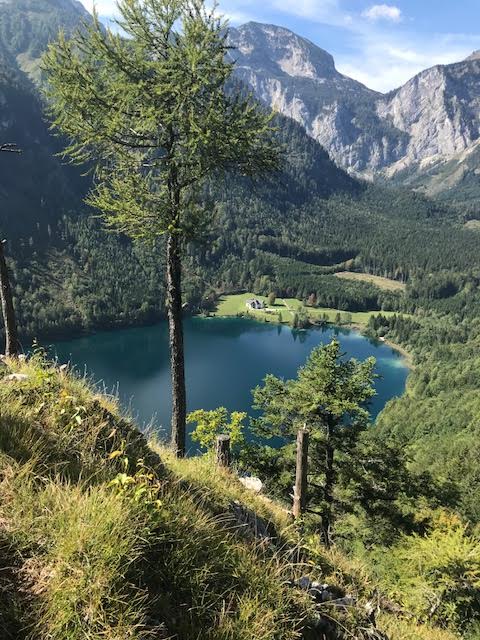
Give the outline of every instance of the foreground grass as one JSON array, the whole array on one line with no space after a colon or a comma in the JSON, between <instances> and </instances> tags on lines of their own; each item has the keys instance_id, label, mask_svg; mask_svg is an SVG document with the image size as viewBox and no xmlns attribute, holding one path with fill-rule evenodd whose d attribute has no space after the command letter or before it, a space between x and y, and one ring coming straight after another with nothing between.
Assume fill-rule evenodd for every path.
<instances>
[{"instance_id":1,"label":"foreground grass","mask_svg":"<svg viewBox=\"0 0 480 640\"><path fill-rule=\"evenodd\" d=\"M178 461L168 449L147 441L134 425L120 416L115 400L96 393L87 383L37 357L28 362L10 362L0 369L0 633L1 640L310 640L384 640L366 618L364 606L376 588L364 569L335 550L327 551L315 539L303 540L284 507L246 490L233 472L217 469L208 456ZM305 592L291 585L302 574L334 586L343 593L353 594L357 604L339 609L327 605L317 608ZM393 640L453 640L456 636L419 626L386 614L381 621Z\"/></svg>"},{"instance_id":2,"label":"foreground grass","mask_svg":"<svg viewBox=\"0 0 480 640\"><path fill-rule=\"evenodd\" d=\"M37 358L27 363L11 362L0 371L0 627L3 639L68 640L138 640L174 638L188 640L288 640L324 637L313 629L319 618L310 596L290 583L308 571L322 578L320 568L304 559L299 562L289 516L283 509L247 492L232 473L217 471L208 458L178 462L165 450L152 447L133 425L120 416L114 400L94 393L87 384ZM329 637L343 637L343 627L352 633L362 625L362 607L328 616L328 628L340 630ZM261 520L278 544L258 536L248 523ZM245 518L238 520L238 509Z\"/></svg>"},{"instance_id":3,"label":"foreground grass","mask_svg":"<svg viewBox=\"0 0 480 640\"><path fill-rule=\"evenodd\" d=\"M366 326L372 316L383 315L387 317L393 316L394 312L375 310L364 312L347 312L337 309L322 307L304 307L302 302L296 299L288 298L278 298L273 306L268 307L268 298L249 293L224 296L220 298L214 315L220 317L233 317L242 316L249 317L266 322L288 324L292 322L295 313L303 307L309 318L314 322L318 322L326 317L328 323L337 324L340 315L340 323L345 324ZM264 310L252 310L246 308L246 301L252 296L264 302L268 308Z\"/></svg>"}]
</instances>

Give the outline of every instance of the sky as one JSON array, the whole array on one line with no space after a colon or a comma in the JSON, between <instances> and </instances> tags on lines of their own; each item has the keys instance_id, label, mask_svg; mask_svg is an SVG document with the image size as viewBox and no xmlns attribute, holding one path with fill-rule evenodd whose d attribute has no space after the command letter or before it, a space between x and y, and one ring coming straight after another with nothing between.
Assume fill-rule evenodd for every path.
<instances>
[{"instance_id":1,"label":"sky","mask_svg":"<svg viewBox=\"0 0 480 640\"><path fill-rule=\"evenodd\" d=\"M378 91L386 92L403 84L421 70L437 64L446 64L464 59L474 50L480 49L480 0L381 0L377 2L370 0L219 0L219 11L228 17L232 26L238 26L251 20L283 26L307 38L333 55L339 71ZM94 2L100 15L106 21L116 14L116 0L80 0L90 11Z\"/></svg>"}]
</instances>

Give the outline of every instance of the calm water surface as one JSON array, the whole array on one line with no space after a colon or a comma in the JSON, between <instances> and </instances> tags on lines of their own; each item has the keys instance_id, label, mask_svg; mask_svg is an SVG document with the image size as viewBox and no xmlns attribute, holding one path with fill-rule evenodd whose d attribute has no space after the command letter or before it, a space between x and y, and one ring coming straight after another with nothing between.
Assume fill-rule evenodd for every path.
<instances>
[{"instance_id":1,"label":"calm water surface","mask_svg":"<svg viewBox=\"0 0 480 640\"><path fill-rule=\"evenodd\" d=\"M333 328L315 329L298 332L288 327L265 324L238 318L219 319L189 318L185 324L186 365L189 411L199 408L212 409L222 405L231 410L249 411L251 404L251 389L261 382L268 372L288 379L293 377L315 346L327 343L337 335L347 356L362 360L373 355L377 360L377 372L381 377L376 383L377 394L371 405L372 416L376 416L388 400L403 393L408 373L400 355L385 344L374 342L353 331ZM55 343L54 348L61 362L71 361L81 373L85 370L95 380L105 385L107 391L118 391L121 402L143 426L153 421L164 436L168 435L170 416L170 382L167 327L166 322L156 326L101 333L67 342Z\"/></svg>"}]
</instances>

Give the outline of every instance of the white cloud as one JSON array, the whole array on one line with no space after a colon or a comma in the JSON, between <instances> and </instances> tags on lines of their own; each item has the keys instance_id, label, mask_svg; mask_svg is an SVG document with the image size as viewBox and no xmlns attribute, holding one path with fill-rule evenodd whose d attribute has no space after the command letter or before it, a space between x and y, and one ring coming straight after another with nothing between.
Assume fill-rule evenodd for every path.
<instances>
[{"instance_id":1,"label":"white cloud","mask_svg":"<svg viewBox=\"0 0 480 640\"><path fill-rule=\"evenodd\" d=\"M338 27L349 27L354 21L352 16L341 7L341 0L266 0L265 5L283 13L297 18L310 20L315 23L328 25ZM256 0L252 0L254 5Z\"/></svg>"},{"instance_id":2,"label":"white cloud","mask_svg":"<svg viewBox=\"0 0 480 640\"><path fill-rule=\"evenodd\" d=\"M448 64L462 60L475 48L475 43L480 42L480 35L472 34L443 34L433 33L427 38L419 38L414 34L400 34L393 38L392 34L374 39L366 36L361 38L359 45L360 52L354 56L345 54L337 56L337 67L340 72L361 82L370 88L383 92L387 92L402 85L420 72L435 65Z\"/></svg>"},{"instance_id":3,"label":"white cloud","mask_svg":"<svg viewBox=\"0 0 480 640\"><path fill-rule=\"evenodd\" d=\"M374 5L365 10L361 15L371 21L375 21L384 20L392 22L400 22L402 19L402 13L400 9L396 6L384 4Z\"/></svg>"},{"instance_id":4,"label":"white cloud","mask_svg":"<svg viewBox=\"0 0 480 640\"><path fill-rule=\"evenodd\" d=\"M99 15L106 16L110 16L114 15L118 13L117 8L117 0L80 0L87 10L92 12L94 5Z\"/></svg>"}]
</instances>

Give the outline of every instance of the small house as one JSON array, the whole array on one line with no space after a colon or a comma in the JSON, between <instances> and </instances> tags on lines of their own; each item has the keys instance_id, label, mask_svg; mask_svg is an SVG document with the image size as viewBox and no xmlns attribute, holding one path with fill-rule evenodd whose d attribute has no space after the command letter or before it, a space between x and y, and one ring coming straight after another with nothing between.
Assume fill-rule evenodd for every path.
<instances>
[{"instance_id":1,"label":"small house","mask_svg":"<svg viewBox=\"0 0 480 640\"><path fill-rule=\"evenodd\" d=\"M248 299L246 302L246 306L248 309L257 310L261 310L265 309L265 303L262 301L256 298L251 298L253 299Z\"/></svg>"}]
</instances>

